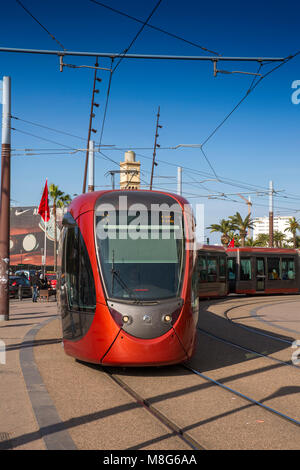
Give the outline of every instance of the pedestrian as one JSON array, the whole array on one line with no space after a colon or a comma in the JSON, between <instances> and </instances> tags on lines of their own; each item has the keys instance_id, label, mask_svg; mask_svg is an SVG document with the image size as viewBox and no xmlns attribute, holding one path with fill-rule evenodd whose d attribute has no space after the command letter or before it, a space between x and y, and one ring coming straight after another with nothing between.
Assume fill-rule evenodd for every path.
<instances>
[{"instance_id":1,"label":"pedestrian","mask_svg":"<svg viewBox=\"0 0 300 470\"><path fill-rule=\"evenodd\" d=\"M39 280L39 285L40 289L48 289L48 284L46 279L45 278L43 274L41 274Z\"/></svg>"},{"instance_id":2,"label":"pedestrian","mask_svg":"<svg viewBox=\"0 0 300 470\"><path fill-rule=\"evenodd\" d=\"M39 283L39 278L37 270L33 276L32 275L30 281L32 289L32 300L33 302L37 302L38 291Z\"/></svg>"}]
</instances>

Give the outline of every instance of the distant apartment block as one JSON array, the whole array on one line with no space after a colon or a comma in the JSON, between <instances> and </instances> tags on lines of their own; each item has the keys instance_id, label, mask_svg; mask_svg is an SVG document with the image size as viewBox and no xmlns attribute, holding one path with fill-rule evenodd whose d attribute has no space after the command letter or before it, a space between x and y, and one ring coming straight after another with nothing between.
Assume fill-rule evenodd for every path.
<instances>
[{"instance_id":1,"label":"distant apartment block","mask_svg":"<svg viewBox=\"0 0 300 470\"><path fill-rule=\"evenodd\" d=\"M263 217L258 217L254 218L253 229L253 239L255 239L261 234L269 234L269 218L270 217L267 216ZM293 216L274 216L273 225L273 232L278 231L282 233L285 233L289 236L290 234L286 233L285 229L289 226L289 219Z\"/></svg>"}]
</instances>

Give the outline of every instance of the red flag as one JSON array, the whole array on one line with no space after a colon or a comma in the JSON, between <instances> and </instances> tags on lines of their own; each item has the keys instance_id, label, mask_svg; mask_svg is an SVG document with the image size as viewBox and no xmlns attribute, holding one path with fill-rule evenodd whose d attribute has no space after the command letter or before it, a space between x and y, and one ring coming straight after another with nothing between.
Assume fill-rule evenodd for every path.
<instances>
[{"instance_id":1,"label":"red flag","mask_svg":"<svg viewBox=\"0 0 300 470\"><path fill-rule=\"evenodd\" d=\"M228 248L233 247L234 247L234 238L233 238L228 245Z\"/></svg>"},{"instance_id":2,"label":"red flag","mask_svg":"<svg viewBox=\"0 0 300 470\"><path fill-rule=\"evenodd\" d=\"M45 222L48 222L50 218L50 214L48 198L48 194L47 179L46 182L43 193L40 203L39 207L38 212L41 216Z\"/></svg>"}]
</instances>

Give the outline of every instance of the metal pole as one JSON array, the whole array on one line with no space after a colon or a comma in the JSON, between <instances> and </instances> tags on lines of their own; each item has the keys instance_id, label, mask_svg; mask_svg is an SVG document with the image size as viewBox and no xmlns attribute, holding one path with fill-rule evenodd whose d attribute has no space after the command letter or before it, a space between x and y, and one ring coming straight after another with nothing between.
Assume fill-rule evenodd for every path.
<instances>
[{"instance_id":1,"label":"metal pole","mask_svg":"<svg viewBox=\"0 0 300 470\"><path fill-rule=\"evenodd\" d=\"M177 193L178 195L182 195L182 167L178 167L177 172Z\"/></svg>"},{"instance_id":2,"label":"metal pole","mask_svg":"<svg viewBox=\"0 0 300 470\"><path fill-rule=\"evenodd\" d=\"M154 173L154 166L158 165L155 163L156 149L157 145L158 147L157 140L158 134L157 132L159 127L162 127L160 126L159 125L160 107L159 105L158 109L156 127L155 139L154 144L153 157L151 173L150 186L150 190L152 190L153 179Z\"/></svg>"},{"instance_id":3,"label":"metal pole","mask_svg":"<svg viewBox=\"0 0 300 470\"><path fill-rule=\"evenodd\" d=\"M0 224L0 321L9 320L9 245L10 223L10 174L11 134L11 81L10 77L6 76L3 79L2 120L2 147L1 170L1 189Z\"/></svg>"},{"instance_id":4,"label":"metal pole","mask_svg":"<svg viewBox=\"0 0 300 470\"><path fill-rule=\"evenodd\" d=\"M95 89L97 77L97 69L95 69L94 76L93 86L93 90L91 104L88 135L86 156L84 173L83 188L82 192L85 193L86 191L86 186L87 172L88 166L89 150L89 145L92 129L92 120L94 116L93 110L94 108L94 103ZM98 60L97 60L95 65L98 66Z\"/></svg>"},{"instance_id":5,"label":"metal pole","mask_svg":"<svg viewBox=\"0 0 300 470\"><path fill-rule=\"evenodd\" d=\"M111 173L112 179L112 189L115 190L115 173L113 172Z\"/></svg>"},{"instance_id":6,"label":"metal pole","mask_svg":"<svg viewBox=\"0 0 300 470\"><path fill-rule=\"evenodd\" d=\"M251 197L249 195L248 198L248 210L249 220L251 220L251 205L252 205L251 201ZM249 228L249 238L253 237L252 236L252 230L253 229Z\"/></svg>"},{"instance_id":7,"label":"metal pole","mask_svg":"<svg viewBox=\"0 0 300 470\"><path fill-rule=\"evenodd\" d=\"M273 181L270 181L269 184L269 246L272 247L273 247L273 191Z\"/></svg>"},{"instance_id":8,"label":"metal pole","mask_svg":"<svg viewBox=\"0 0 300 470\"><path fill-rule=\"evenodd\" d=\"M212 61L236 61L265 62L263 61L272 62L285 62L289 57L250 57L216 56L184 56L176 55L132 54L126 54L122 55L122 59L143 59L166 60L179 60ZM48 55L54 55L59 57L68 56L105 57L111 59L120 58L120 53L87 52L73 51L64 51L48 50L34 49L16 48L0 47L0 52L15 53L43 54Z\"/></svg>"},{"instance_id":9,"label":"metal pole","mask_svg":"<svg viewBox=\"0 0 300 470\"><path fill-rule=\"evenodd\" d=\"M47 210L46 210L44 224L44 231L45 229L44 238L44 253L43 266L43 270L44 278L46 278L46 269L47 261L46 263L47 245L47 231L48 221L47 223L48 214ZM46 179L46 184L47 182L47 177ZM47 186L48 188L48 183Z\"/></svg>"},{"instance_id":10,"label":"metal pole","mask_svg":"<svg viewBox=\"0 0 300 470\"><path fill-rule=\"evenodd\" d=\"M89 143L89 154L88 165L89 169L88 180L88 192L93 192L94 190L94 171L95 167L94 156L94 141L90 140Z\"/></svg>"}]
</instances>

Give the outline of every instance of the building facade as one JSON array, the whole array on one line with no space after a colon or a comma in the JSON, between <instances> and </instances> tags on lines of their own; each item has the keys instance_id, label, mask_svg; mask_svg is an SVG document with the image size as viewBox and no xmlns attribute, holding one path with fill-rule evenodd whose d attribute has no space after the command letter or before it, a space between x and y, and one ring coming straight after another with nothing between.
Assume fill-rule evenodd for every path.
<instances>
[{"instance_id":1,"label":"building facade","mask_svg":"<svg viewBox=\"0 0 300 470\"><path fill-rule=\"evenodd\" d=\"M264 216L266 217L258 217L254 218L253 229L253 237L254 241L260 234L269 234L269 216ZM273 232L277 231L282 233L286 233L285 230L289 225L289 219L293 216L274 216L273 221Z\"/></svg>"}]
</instances>

